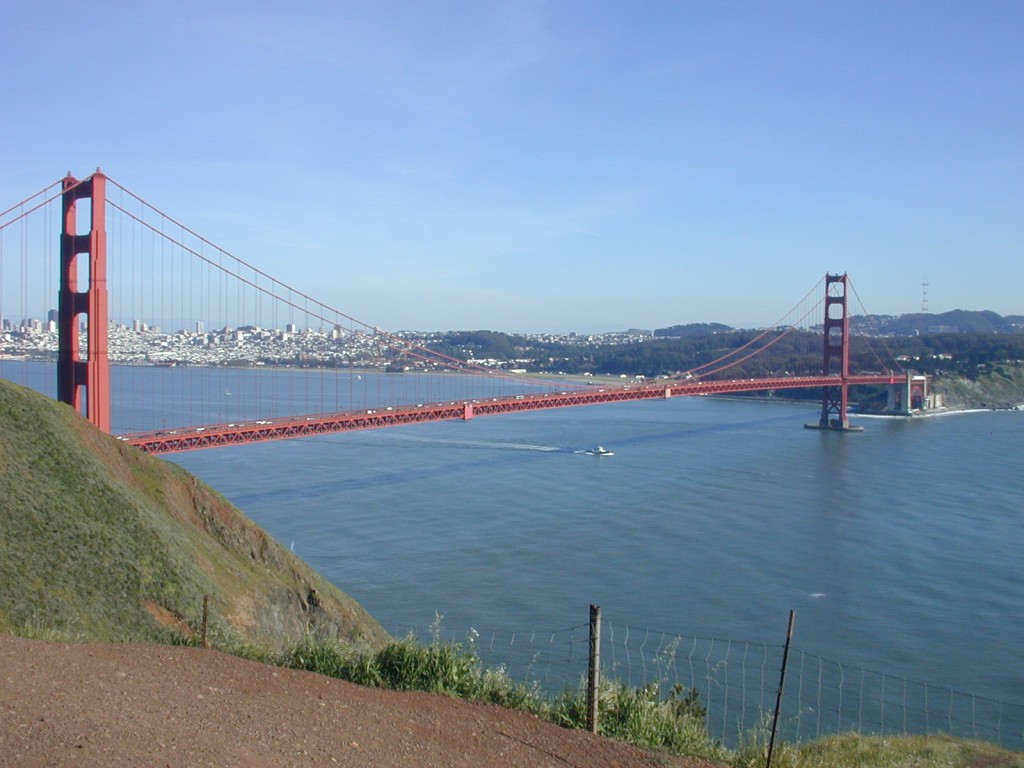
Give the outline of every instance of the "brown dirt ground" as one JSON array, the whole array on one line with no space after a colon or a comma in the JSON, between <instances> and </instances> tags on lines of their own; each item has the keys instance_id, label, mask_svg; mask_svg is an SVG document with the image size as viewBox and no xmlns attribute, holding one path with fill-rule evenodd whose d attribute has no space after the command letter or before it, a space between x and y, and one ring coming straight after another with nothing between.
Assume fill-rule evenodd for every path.
<instances>
[{"instance_id":1,"label":"brown dirt ground","mask_svg":"<svg viewBox=\"0 0 1024 768\"><path fill-rule=\"evenodd\" d=\"M180 647L136 645L65 645L0 636L0 765L25 767L119 766L245 766L249 768L276 768L280 766L361 766L438 768L452 766L550 766L648 768L655 766L702 768L707 763L650 753L584 732L563 729L523 713L442 696L371 689L309 673L275 668L208 650Z\"/></svg>"}]
</instances>

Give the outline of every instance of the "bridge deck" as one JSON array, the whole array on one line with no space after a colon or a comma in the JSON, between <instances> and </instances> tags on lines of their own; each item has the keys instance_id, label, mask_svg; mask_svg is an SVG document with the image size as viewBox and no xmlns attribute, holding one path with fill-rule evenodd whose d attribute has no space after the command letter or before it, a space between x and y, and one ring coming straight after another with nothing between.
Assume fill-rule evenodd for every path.
<instances>
[{"instance_id":1,"label":"bridge deck","mask_svg":"<svg viewBox=\"0 0 1024 768\"><path fill-rule=\"evenodd\" d=\"M289 417L119 435L120 439L148 453L158 454L401 425L565 407L638 400L661 399L683 396L714 395L784 389L836 386L845 383L836 377L818 376L756 379L670 381L621 387L594 388L556 393L538 393L488 399L425 404ZM905 380L904 376L871 374L846 377L845 385L893 385Z\"/></svg>"}]
</instances>

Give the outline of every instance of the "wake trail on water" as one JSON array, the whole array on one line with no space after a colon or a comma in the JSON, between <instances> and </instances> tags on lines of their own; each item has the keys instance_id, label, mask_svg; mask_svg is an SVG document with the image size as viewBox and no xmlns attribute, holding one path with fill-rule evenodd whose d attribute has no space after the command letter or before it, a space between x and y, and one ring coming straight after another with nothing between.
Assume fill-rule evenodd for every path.
<instances>
[{"instance_id":1,"label":"wake trail on water","mask_svg":"<svg viewBox=\"0 0 1024 768\"><path fill-rule=\"evenodd\" d=\"M543 452L558 452L566 450L560 447L502 442L478 441L422 441L450 447L487 448L502 450L538 451Z\"/></svg>"},{"instance_id":2,"label":"wake trail on water","mask_svg":"<svg viewBox=\"0 0 1024 768\"><path fill-rule=\"evenodd\" d=\"M498 441L447 440L432 438L421 438L404 435L387 435L388 441L392 443L415 443L417 447L425 445L434 445L439 447L470 448L485 448L499 450L533 451L544 452L566 452L572 449L546 445L539 445Z\"/></svg>"}]
</instances>

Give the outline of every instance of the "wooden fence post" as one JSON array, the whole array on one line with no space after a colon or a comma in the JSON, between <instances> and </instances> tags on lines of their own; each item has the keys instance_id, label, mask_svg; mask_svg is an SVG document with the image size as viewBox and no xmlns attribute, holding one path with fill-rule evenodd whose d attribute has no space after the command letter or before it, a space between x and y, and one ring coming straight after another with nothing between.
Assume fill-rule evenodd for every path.
<instances>
[{"instance_id":1,"label":"wooden fence post","mask_svg":"<svg viewBox=\"0 0 1024 768\"><path fill-rule=\"evenodd\" d=\"M209 596L204 594L203 601L201 633L201 643L203 648L208 648L208 616Z\"/></svg>"},{"instance_id":2,"label":"wooden fence post","mask_svg":"<svg viewBox=\"0 0 1024 768\"><path fill-rule=\"evenodd\" d=\"M588 680L587 711L587 723L589 731L593 733L598 733L599 705L599 698L598 691L600 680L600 607L596 605L590 605L590 612Z\"/></svg>"},{"instance_id":3,"label":"wooden fence post","mask_svg":"<svg viewBox=\"0 0 1024 768\"><path fill-rule=\"evenodd\" d=\"M789 615L787 634L782 661L779 685L775 707L770 739L767 756L766 768L771 768L772 758L780 713L789 652L795 625L795 612L791 608Z\"/></svg>"}]
</instances>

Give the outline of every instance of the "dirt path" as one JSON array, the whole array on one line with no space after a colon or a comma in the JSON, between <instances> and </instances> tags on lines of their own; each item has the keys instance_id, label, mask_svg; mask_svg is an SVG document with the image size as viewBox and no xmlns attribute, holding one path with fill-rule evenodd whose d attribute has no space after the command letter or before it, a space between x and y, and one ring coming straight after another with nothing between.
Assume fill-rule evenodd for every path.
<instances>
[{"instance_id":1,"label":"dirt path","mask_svg":"<svg viewBox=\"0 0 1024 768\"><path fill-rule=\"evenodd\" d=\"M529 715L489 705L425 694L392 692L366 688L308 673L274 668L202 649L138 645L63 645L0 636L0 765L22 767L119 766L245 766L249 768L276 768L280 766L481 767L575 766L581 768L675 766L693 768L707 764L678 758L656 757L624 744L554 726Z\"/></svg>"}]
</instances>

